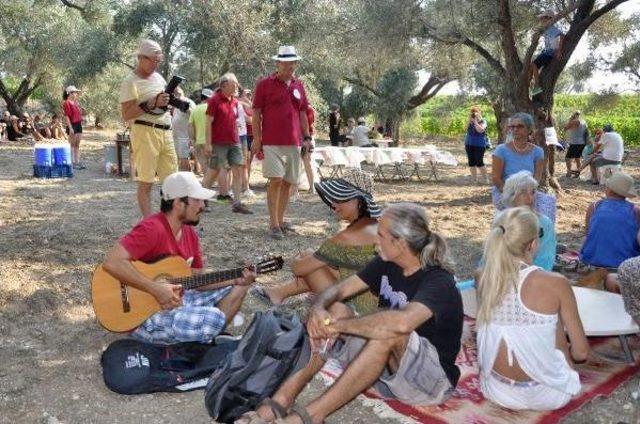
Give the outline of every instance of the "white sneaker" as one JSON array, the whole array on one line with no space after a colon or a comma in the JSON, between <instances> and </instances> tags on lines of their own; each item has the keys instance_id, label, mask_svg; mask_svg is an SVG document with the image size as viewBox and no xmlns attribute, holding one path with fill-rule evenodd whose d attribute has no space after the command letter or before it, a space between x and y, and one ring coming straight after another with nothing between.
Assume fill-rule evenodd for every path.
<instances>
[{"instance_id":1,"label":"white sneaker","mask_svg":"<svg viewBox=\"0 0 640 424\"><path fill-rule=\"evenodd\" d=\"M247 189L241 194L245 197L255 197L255 193L251 189Z\"/></svg>"}]
</instances>

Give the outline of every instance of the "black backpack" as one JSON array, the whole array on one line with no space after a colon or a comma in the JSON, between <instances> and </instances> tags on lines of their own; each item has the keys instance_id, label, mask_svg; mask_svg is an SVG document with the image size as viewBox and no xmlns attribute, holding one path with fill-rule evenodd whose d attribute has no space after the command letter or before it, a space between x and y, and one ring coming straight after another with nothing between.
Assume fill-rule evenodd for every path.
<instances>
[{"instance_id":1,"label":"black backpack","mask_svg":"<svg viewBox=\"0 0 640 424\"><path fill-rule=\"evenodd\" d=\"M227 356L236 349L239 340L224 336L216 338L214 344L203 344L192 342L169 345L158 345L146 343L132 339L123 339L117 340L109 345L102 355L101 362L105 384L112 391L122 394L135 394L159 392L178 392L189 391L205 387L212 372L224 363Z\"/></svg>"},{"instance_id":2,"label":"black backpack","mask_svg":"<svg viewBox=\"0 0 640 424\"><path fill-rule=\"evenodd\" d=\"M219 422L230 423L246 412L254 410L263 399L271 396L288 376L305 367L309 361L311 354L309 341L306 329L297 314L269 310L265 312L256 312L250 325L243 336L237 349L227 360L224 366L214 372L206 387L205 404L210 416Z\"/></svg>"}]
</instances>

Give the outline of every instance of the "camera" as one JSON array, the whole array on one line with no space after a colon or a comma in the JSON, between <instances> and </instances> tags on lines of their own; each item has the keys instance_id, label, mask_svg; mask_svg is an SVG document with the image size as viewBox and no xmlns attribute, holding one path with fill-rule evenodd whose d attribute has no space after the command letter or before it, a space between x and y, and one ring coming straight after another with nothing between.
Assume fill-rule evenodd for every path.
<instances>
[{"instance_id":1,"label":"camera","mask_svg":"<svg viewBox=\"0 0 640 424\"><path fill-rule=\"evenodd\" d=\"M185 113L189 110L190 106L189 102L177 98L174 94L175 89L182 83L187 79L181 76L174 75L169 82L165 88L165 93L169 94L169 104L175 108ZM166 110L166 106L164 109Z\"/></svg>"}]
</instances>

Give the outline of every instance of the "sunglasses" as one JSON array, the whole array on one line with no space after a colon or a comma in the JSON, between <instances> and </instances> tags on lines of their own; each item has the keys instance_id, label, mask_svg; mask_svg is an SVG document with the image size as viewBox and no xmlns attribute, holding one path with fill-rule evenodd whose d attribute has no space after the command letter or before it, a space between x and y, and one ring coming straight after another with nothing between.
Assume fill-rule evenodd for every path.
<instances>
[{"instance_id":1,"label":"sunglasses","mask_svg":"<svg viewBox=\"0 0 640 424\"><path fill-rule=\"evenodd\" d=\"M509 130L510 129L520 128L524 128L527 127L523 124L518 124L514 125L508 125Z\"/></svg>"},{"instance_id":2,"label":"sunglasses","mask_svg":"<svg viewBox=\"0 0 640 424\"><path fill-rule=\"evenodd\" d=\"M539 228L539 233L538 235L541 240L544 236L544 231L542 227Z\"/></svg>"}]
</instances>

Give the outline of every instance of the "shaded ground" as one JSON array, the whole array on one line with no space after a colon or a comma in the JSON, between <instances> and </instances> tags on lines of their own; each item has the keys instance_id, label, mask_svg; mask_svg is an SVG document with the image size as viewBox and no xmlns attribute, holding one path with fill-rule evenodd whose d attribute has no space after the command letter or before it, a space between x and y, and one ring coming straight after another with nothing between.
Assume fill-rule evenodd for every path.
<instances>
[{"instance_id":1,"label":"shaded ground","mask_svg":"<svg viewBox=\"0 0 640 424\"><path fill-rule=\"evenodd\" d=\"M107 249L139 219L135 198L135 185L128 180L106 176L103 171L103 144L108 138L107 133L89 133L83 147L88 168L69 180L40 180L31 178L32 146L16 143L0 145L0 288L0 422L13 423L125 423L143 420L151 423L210 422L203 405L203 393L161 394L127 397L109 392L103 384L99 365L101 351L119 336L105 332L95 321L90 302L89 283L92 270L102 260ZM305 194L290 208L292 220L300 234L280 241L266 239L266 212L264 184L257 170L253 178L258 196L247 202L257 215L243 216L231 213L228 205L214 205L213 212L204 216L200 224L204 251L211 268L226 268L268 251L284 255L288 261L300 250L317 245L338 228L327 207L315 196ZM468 277L481 254L482 241L493 215L488 186L470 185L464 166L444 169L442 182L379 183L376 188L378 200L383 203L403 200L421 203L430 211L433 227L447 237L456 260L458 278ZM600 196L600 190L584 182L561 180L567 191L559 199L558 240L578 250L583 234L583 213L589 203ZM637 377L607 400L596 400L568 418L569 423L634 421L634 409L629 394L639 386ZM331 418L328 422L371 423L393 421L357 400ZM446 144L441 147L453 152L463 165L464 153L459 145ZM260 284L270 284L287 276L284 270L275 275L260 278ZM242 310L247 317L261 305L249 298ZM305 397L317 395L324 385L315 380ZM625 167L636 179L640 177L636 162ZM291 306L303 310L306 303L296 300ZM564 170L563 165L558 165L559 176ZM160 203L155 191L154 205Z\"/></svg>"}]
</instances>

